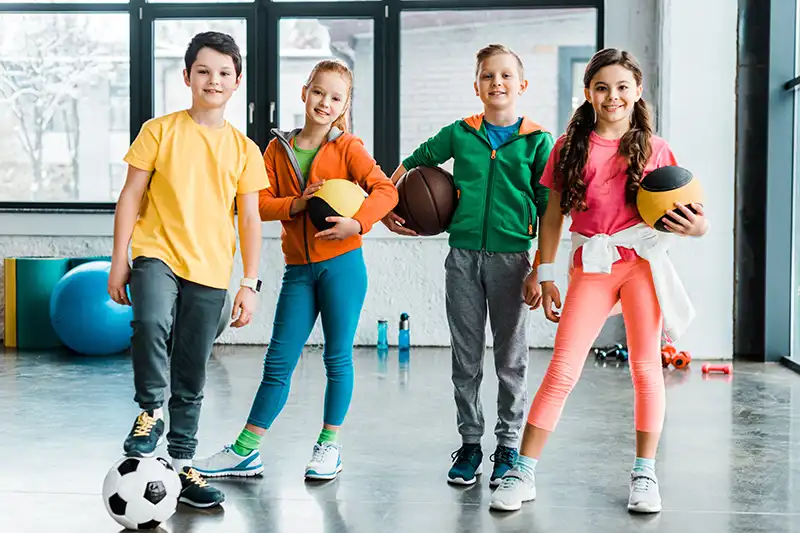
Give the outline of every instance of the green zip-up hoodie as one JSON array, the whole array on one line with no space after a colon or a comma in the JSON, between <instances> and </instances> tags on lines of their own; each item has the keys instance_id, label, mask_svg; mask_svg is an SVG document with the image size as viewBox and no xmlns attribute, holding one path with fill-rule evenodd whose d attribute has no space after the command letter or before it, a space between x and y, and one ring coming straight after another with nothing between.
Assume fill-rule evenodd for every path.
<instances>
[{"instance_id":1,"label":"green zip-up hoodie","mask_svg":"<svg viewBox=\"0 0 800 533\"><path fill-rule=\"evenodd\" d=\"M457 208L448 231L450 247L491 252L523 252L529 250L537 229L537 216L542 216L546 209L549 190L539 182L554 143L552 135L526 117L522 121L519 132L511 137L494 151L491 147L483 122L483 113L454 122L444 127L437 134L420 145L402 164L407 169L422 166L436 166L454 158L453 175L459 200Z\"/></svg>"}]
</instances>

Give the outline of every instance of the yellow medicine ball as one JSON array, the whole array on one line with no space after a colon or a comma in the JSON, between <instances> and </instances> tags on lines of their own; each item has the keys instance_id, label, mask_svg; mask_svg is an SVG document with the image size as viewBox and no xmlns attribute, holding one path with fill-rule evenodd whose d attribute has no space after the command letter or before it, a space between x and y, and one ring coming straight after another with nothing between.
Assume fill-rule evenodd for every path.
<instances>
[{"instance_id":1,"label":"yellow medicine ball","mask_svg":"<svg viewBox=\"0 0 800 533\"><path fill-rule=\"evenodd\" d=\"M668 232L668 228L664 224L663 219L668 211L674 211L682 217L682 212L675 207L675 203L678 202L689 208L693 212L697 212L688 205L694 203L703 204L703 191L700 183L689 170L676 166L667 166L656 169L644 177L637 193L637 207L640 214L645 223L659 231Z\"/></svg>"},{"instance_id":2,"label":"yellow medicine ball","mask_svg":"<svg viewBox=\"0 0 800 533\"><path fill-rule=\"evenodd\" d=\"M326 218L334 216L350 218L357 213L364 201L366 194L360 186L346 179L330 179L325 181L321 188L309 199L307 209L313 225L321 232L332 227L336 224L326 221Z\"/></svg>"}]
</instances>

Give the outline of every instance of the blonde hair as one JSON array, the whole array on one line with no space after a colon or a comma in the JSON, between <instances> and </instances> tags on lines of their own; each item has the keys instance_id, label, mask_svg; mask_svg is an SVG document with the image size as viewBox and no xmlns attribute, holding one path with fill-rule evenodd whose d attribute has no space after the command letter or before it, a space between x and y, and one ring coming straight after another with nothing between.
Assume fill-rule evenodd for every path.
<instances>
[{"instance_id":1,"label":"blonde hair","mask_svg":"<svg viewBox=\"0 0 800 533\"><path fill-rule=\"evenodd\" d=\"M476 67L475 76L478 77L483 62L490 57L501 54L507 54L513 56L516 60L518 68L520 79L524 79L524 67L520 56L515 52L506 46L501 44L489 44L477 52L476 57Z\"/></svg>"},{"instance_id":2,"label":"blonde hair","mask_svg":"<svg viewBox=\"0 0 800 533\"><path fill-rule=\"evenodd\" d=\"M333 123L334 126L345 132L349 131L349 114L351 101L353 81L353 74L349 67L339 60L331 59L327 59L318 62L311 71L304 87L308 89L317 75L323 72L332 72L342 75L348 84L347 98L341 114Z\"/></svg>"}]
</instances>

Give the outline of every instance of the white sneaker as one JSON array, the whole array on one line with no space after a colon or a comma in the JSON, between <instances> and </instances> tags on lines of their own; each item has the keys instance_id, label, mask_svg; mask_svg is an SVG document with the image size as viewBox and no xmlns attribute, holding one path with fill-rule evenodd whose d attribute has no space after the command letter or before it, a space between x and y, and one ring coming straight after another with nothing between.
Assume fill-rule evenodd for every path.
<instances>
[{"instance_id":1,"label":"white sneaker","mask_svg":"<svg viewBox=\"0 0 800 533\"><path fill-rule=\"evenodd\" d=\"M329 480L334 479L343 468L341 458L340 449L340 445L329 442L321 444L315 443L312 456L305 470L305 478L310 479Z\"/></svg>"},{"instance_id":2,"label":"white sneaker","mask_svg":"<svg viewBox=\"0 0 800 533\"><path fill-rule=\"evenodd\" d=\"M193 462L193 468L203 476L208 478L234 476L235 477L245 477L256 476L262 474L264 470L264 466L258 450L254 450L246 456L242 456L235 452L231 446L225 446L222 450L206 458L196 459Z\"/></svg>"},{"instance_id":3,"label":"white sneaker","mask_svg":"<svg viewBox=\"0 0 800 533\"><path fill-rule=\"evenodd\" d=\"M655 473L650 469L645 471L631 472L630 485L630 493L628 507L629 511L641 513L656 513L661 511L662 505L657 479Z\"/></svg>"},{"instance_id":4,"label":"white sneaker","mask_svg":"<svg viewBox=\"0 0 800 533\"><path fill-rule=\"evenodd\" d=\"M491 496L490 509L505 511L515 511L520 509L523 502L534 500L536 495L535 482L535 478L513 467L500 480L500 484Z\"/></svg>"}]
</instances>

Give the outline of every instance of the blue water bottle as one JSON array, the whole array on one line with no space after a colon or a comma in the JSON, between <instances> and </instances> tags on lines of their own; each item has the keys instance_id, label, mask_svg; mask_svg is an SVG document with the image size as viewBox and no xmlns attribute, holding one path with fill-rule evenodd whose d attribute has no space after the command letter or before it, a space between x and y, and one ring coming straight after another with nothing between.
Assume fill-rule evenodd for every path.
<instances>
[{"instance_id":1,"label":"blue water bottle","mask_svg":"<svg viewBox=\"0 0 800 533\"><path fill-rule=\"evenodd\" d=\"M377 349L388 349L388 325L386 320L378 320L378 334Z\"/></svg>"},{"instance_id":2,"label":"blue water bottle","mask_svg":"<svg viewBox=\"0 0 800 533\"><path fill-rule=\"evenodd\" d=\"M398 344L398 348L401 350L409 350L410 348L409 314L403 312L400 317L399 329Z\"/></svg>"}]
</instances>

